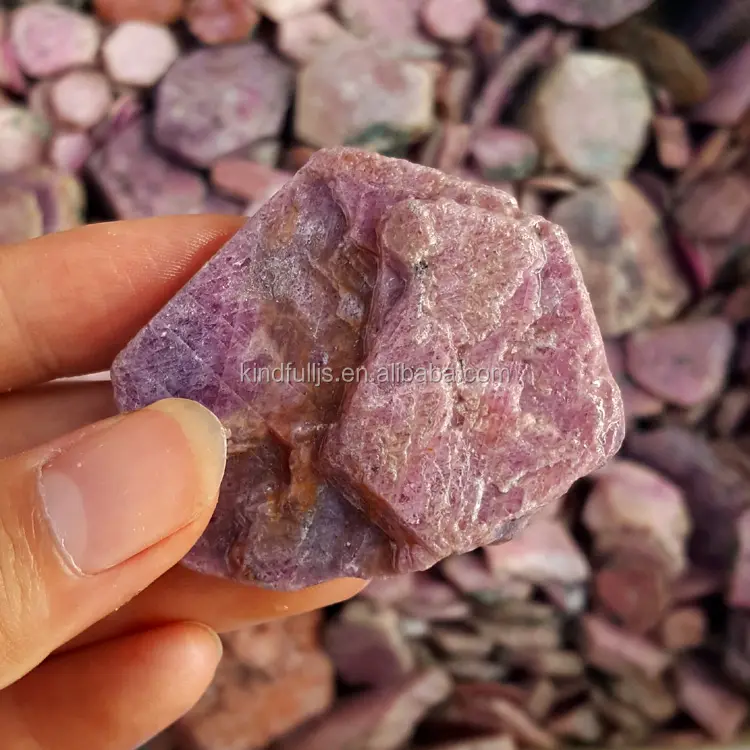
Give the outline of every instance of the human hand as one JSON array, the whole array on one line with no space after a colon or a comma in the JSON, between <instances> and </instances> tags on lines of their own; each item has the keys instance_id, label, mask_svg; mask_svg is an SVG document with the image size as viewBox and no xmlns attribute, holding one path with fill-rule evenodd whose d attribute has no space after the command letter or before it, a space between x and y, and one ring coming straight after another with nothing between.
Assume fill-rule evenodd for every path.
<instances>
[{"instance_id":1,"label":"human hand","mask_svg":"<svg viewBox=\"0 0 750 750\"><path fill-rule=\"evenodd\" d=\"M97 225L0 249L0 724L4 746L16 750L71 750L89 746L98 750L128 750L152 736L188 710L209 684L221 653L215 631L314 609L350 597L364 586L362 581L340 580L291 594L249 588L174 567L201 534L213 511L225 460L224 434L214 415L193 402L168 400L131 415L117 415L109 382L48 383L54 379L107 369L116 353L241 225L240 218L196 216Z\"/></svg>"}]
</instances>

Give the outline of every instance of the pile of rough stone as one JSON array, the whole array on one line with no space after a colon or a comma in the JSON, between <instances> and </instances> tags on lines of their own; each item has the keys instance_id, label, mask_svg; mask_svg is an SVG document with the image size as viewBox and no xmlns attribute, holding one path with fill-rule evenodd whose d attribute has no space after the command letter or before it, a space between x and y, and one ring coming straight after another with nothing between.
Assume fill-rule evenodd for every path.
<instances>
[{"instance_id":1,"label":"pile of rough stone","mask_svg":"<svg viewBox=\"0 0 750 750\"><path fill-rule=\"evenodd\" d=\"M511 543L445 561L431 572L375 582L358 599L327 615L321 643L315 615L228 636L227 654L214 686L199 706L158 743L197 750L251 750L272 745L284 750L511 750L516 747L690 745L736 737L746 725L750 679L750 46L750 7L745 0L344 0L102 0L58 3L14 1L0 16L0 243L18 241L94 219L214 211L249 215L320 147L348 144L400 156L512 192L525 210L546 215L564 227L572 240L626 405L630 425L622 456L572 490L549 515Z\"/></svg>"}]
</instances>

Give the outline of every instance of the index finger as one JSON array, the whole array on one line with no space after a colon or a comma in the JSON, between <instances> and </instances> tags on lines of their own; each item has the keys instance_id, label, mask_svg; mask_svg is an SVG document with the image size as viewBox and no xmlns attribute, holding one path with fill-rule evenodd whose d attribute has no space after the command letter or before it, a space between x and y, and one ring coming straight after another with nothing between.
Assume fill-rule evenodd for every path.
<instances>
[{"instance_id":1,"label":"index finger","mask_svg":"<svg viewBox=\"0 0 750 750\"><path fill-rule=\"evenodd\" d=\"M77 375L108 368L116 354L187 281L244 223L240 216L198 215L98 224L0 248L0 392L61 377Z\"/></svg>"}]
</instances>

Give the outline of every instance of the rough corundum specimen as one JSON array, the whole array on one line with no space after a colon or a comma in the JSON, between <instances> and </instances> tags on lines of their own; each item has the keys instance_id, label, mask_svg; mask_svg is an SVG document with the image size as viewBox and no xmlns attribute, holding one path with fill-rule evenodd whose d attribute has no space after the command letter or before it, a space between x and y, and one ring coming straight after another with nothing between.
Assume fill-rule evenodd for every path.
<instances>
[{"instance_id":1,"label":"rough corundum specimen","mask_svg":"<svg viewBox=\"0 0 750 750\"><path fill-rule=\"evenodd\" d=\"M196 399L213 410L228 429L230 457L218 507L211 524L186 561L197 570L276 588L297 588L341 575L370 577L425 568L445 556L508 538L523 520L614 453L623 436L622 406L584 285L564 232L541 218L524 215L506 194L398 160L348 149L334 149L317 153L136 337L114 363L113 378L120 407L127 411L171 395Z\"/></svg>"}]
</instances>

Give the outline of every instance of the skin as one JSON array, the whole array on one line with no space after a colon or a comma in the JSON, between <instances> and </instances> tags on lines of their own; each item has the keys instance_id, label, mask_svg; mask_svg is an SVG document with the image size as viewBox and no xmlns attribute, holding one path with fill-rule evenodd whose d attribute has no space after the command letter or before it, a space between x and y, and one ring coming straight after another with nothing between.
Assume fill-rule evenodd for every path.
<instances>
[{"instance_id":1,"label":"skin","mask_svg":"<svg viewBox=\"0 0 750 750\"><path fill-rule=\"evenodd\" d=\"M0 724L3 728L3 745L18 750L71 750L89 746L102 750L130 750L169 725L195 703L211 681L221 653L216 633L311 610L349 598L365 586L362 580L339 580L294 593L274 593L200 575L176 565L208 523L216 498L214 489L190 521L143 552L96 576L82 576L66 565L37 512L36 466L70 444L119 424L109 382L50 382L108 369L115 355L240 226L242 219L218 216L191 216L95 225L22 244L0 247L0 693ZM198 457L188 470L205 473Z\"/></svg>"}]
</instances>

